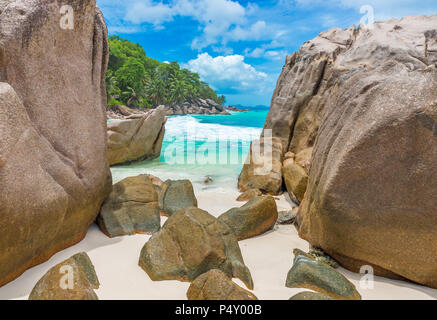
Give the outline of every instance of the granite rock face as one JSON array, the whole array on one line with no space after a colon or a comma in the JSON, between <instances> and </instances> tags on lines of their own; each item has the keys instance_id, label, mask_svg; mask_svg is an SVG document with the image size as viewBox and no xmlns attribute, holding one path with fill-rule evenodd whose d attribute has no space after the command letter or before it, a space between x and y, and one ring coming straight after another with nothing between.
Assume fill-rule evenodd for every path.
<instances>
[{"instance_id":1,"label":"granite rock face","mask_svg":"<svg viewBox=\"0 0 437 320\"><path fill-rule=\"evenodd\" d=\"M194 207L190 207L179 211L167 220L161 230L152 236L142 249L139 260L139 264L152 280L169 280L192 281L202 274L212 269L219 269L229 277L238 277L249 289L253 289L253 282L249 269L245 266L237 240L229 227L205 211Z\"/></svg>"},{"instance_id":2,"label":"granite rock face","mask_svg":"<svg viewBox=\"0 0 437 320\"><path fill-rule=\"evenodd\" d=\"M435 230L437 226L437 118L437 15L427 17L413 17L377 23L370 30L363 27L357 30L331 31L305 45L302 52L321 52L332 46L338 48L327 56L328 61L319 93L326 92L325 110L313 150L308 187L297 218L300 235L314 246L319 247L348 269L358 271L362 265L372 265L377 275L402 277L437 289L437 256L435 252L437 237ZM348 46L339 46L336 42L336 33L348 39ZM296 57L296 64L302 63L300 58Z\"/></svg>"},{"instance_id":3,"label":"granite rock face","mask_svg":"<svg viewBox=\"0 0 437 320\"><path fill-rule=\"evenodd\" d=\"M258 196L262 196L262 192L258 189L248 189L248 190L242 193L236 200L238 201L245 202L249 201Z\"/></svg>"},{"instance_id":4,"label":"granite rock face","mask_svg":"<svg viewBox=\"0 0 437 320\"><path fill-rule=\"evenodd\" d=\"M180 210L189 207L197 207L197 200L195 196L194 191L192 184L189 180L166 180L162 186L161 191L159 195L159 207L162 212L170 216L176 213Z\"/></svg>"},{"instance_id":5,"label":"granite rock face","mask_svg":"<svg viewBox=\"0 0 437 320\"><path fill-rule=\"evenodd\" d=\"M237 240L241 240L253 237L264 233L272 228L275 224L278 218L277 206L275 200L270 196L259 196L254 198L241 207L237 208L233 208L221 215L218 219L229 226L237 237Z\"/></svg>"},{"instance_id":6,"label":"granite rock face","mask_svg":"<svg viewBox=\"0 0 437 320\"><path fill-rule=\"evenodd\" d=\"M114 237L126 235L132 235L137 233L144 234L152 234L160 229L160 215L158 203L158 195L152 182L151 178L147 175L138 175L140 176L126 178L114 185L111 193L108 198L104 202L97 220L100 227L103 232L110 237Z\"/></svg>"},{"instance_id":7,"label":"granite rock face","mask_svg":"<svg viewBox=\"0 0 437 320\"><path fill-rule=\"evenodd\" d=\"M157 108L145 114L140 114L129 119L112 121L107 124L108 132L108 160L110 165L120 164L157 158L161 154L162 142L164 137L166 118L163 108Z\"/></svg>"},{"instance_id":8,"label":"granite rock face","mask_svg":"<svg viewBox=\"0 0 437 320\"><path fill-rule=\"evenodd\" d=\"M74 29L64 29L60 27L62 17L60 13L61 3L53 0L0 1L0 200L0 286L16 278L29 268L47 260L55 253L82 240L90 225L94 222L103 201L110 192L112 183L106 153L106 123L104 113L106 102L105 76L108 56L107 31L103 16L94 1L64 1L62 5L70 5L74 14Z\"/></svg>"},{"instance_id":9,"label":"granite rock face","mask_svg":"<svg viewBox=\"0 0 437 320\"><path fill-rule=\"evenodd\" d=\"M191 284L187 292L187 296L188 300L258 300L255 295L234 283L232 280L221 271L217 269L213 269L196 278Z\"/></svg>"},{"instance_id":10,"label":"granite rock face","mask_svg":"<svg viewBox=\"0 0 437 320\"><path fill-rule=\"evenodd\" d=\"M437 189L437 15L388 20L368 26L351 27L345 30L334 28L303 44L300 50L288 57L278 80L262 137L271 129L273 137L281 140L282 154L293 152L296 161L308 174L308 184L297 218L300 236L322 249L348 269L358 271L362 265L371 265L377 275L405 278L437 289L437 256L435 250L437 243L437 202L435 198ZM256 178L249 177L244 184L256 184Z\"/></svg>"},{"instance_id":11,"label":"granite rock face","mask_svg":"<svg viewBox=\"0 0 437 320\"><path fill-rule=\"evenodd\" d=\"M317 261L311 256L295 248L294 253L295 256L293 265L288 273L286 281L286 286L290 288L305 288L325 294L335 299L344 300L359 300L362 298L353 284L340 273L333 268L324 263Z\"/></svg>"},{"instance_id":12,"label":"granite rock face","mask_svg":"<svg viewBox=\"0 0 437 320\"><path fill-rule=\"evenodd\" d=\"M282 173L281 175L282 165L283 147L279 138L273 137L273 139L263 138L253 141L251 145L249 154L246 160L238 180L238 187L241 193L253 189L258 189L265 193L272 194L276 194L280 193L282 185Z\"/></svg>"},{"instance_id":13,"label":"granite rock face","mask_svg":"<svg viewBox=\"0 0 437 320\"><path fill-rule=\"evenodd\" d=\"M66 260L50 269L36 284L29 296L29 300L99 300L94 290L99 288L100 284L92 262L86 253L79 253Z\"/></svg>"},{"instance_id":14,"label":"granite rock face","mask_svg":"<svg viewBox=\"0 0 437 320\"><path fill-rule=\"evenodd\" d=\"M308 176L305 170L291 159L287 159L289 160L284 161L282 169L283 176L287 191L289 193L290 197L295 203L300 204L304 197L307 188L308 180Z\"/></svg>"}]
</instances>

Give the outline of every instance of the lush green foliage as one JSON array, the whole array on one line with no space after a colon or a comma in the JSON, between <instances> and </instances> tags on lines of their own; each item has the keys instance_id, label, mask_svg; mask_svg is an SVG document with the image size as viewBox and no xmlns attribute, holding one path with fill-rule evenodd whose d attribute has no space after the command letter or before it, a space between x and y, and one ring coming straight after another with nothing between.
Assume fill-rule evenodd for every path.
<instances>
[{"instance_id":1,"label":"lush green foliage","mask_svg":"<svg viewBox=\"0 0 437 320\"><path fill-rule=\"evenodd\" d=\"M191 101L197 98L211 99L220 104L225 104L225 96L217 96L216 92L210 88L208 84L200 80L199 75L186 69L181 69L177 62L163 63L146 56L145 52L139 44L135 44L127 40L119 38L118 36L111 36L109 39L109 46L110 52L108 70L106 78L107 91L108 95L108 104L111 105L122 103L132 107L155 107L162 104L170 105L174 103L182 103L186 101Z\"/></svg>"}]
</instances>

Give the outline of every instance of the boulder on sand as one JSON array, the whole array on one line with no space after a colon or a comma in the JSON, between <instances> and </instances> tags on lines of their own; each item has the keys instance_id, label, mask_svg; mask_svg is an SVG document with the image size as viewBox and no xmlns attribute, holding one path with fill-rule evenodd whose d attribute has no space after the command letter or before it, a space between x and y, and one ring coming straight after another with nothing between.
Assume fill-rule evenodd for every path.
<instances>
[{"instance_id":1,"label":"boulder on sand","mask_svg":"<svg viewBox=\"0 0 437 320\"><path fill-rule=\"evenodd\" d=\"M163 108L158 108L138 118L120 120L108 122L107 126L108 132L108 160L110 165L122 164L131 162L157 158L161 154L162 142L164 137L166 118Z\"/></svg>"},{"instance_id":2,"label":"boulder on sand","mask_svg":"<svg viewBox=\"0 0 437 320\"><path fill-rule=\"evenodd\" d=\"M0 83L0 273L0 286L18 277L27 269L47 260L55 253L82 240L98 213L102 203L111 191L112 182L106 154L106 124L104 112L106 101L105 77L108 57L107 31L103 17L94 1L75 1L35 0L31 1L12 0L1 1L0 24ZM60 28L61 5L70 5L74 12L74 30Z\"/></svg>"},{"instance_id":3,"label":"boulder on sand","mask_svg":"<svg viewBox=\"0 0 437 320\"><path fill-rule=\"evenodd\" d=\"M255 295L234 283L232 280L221 271L217 269L213 269L196 278L191 284L187 292L187 296L188 300L258 300Z\"/></svg>"},{"instance_id":4,"label":"boulder on sand","mask_svg":"<svg viewBox=\"0 0 437 320\"><path fill-rule=\"evenodd\" d=\"M305 170L300 166L293 161L294 160L289 159L284 162L282 169L283 176L287 191L293 201L298 204L303 200L307 188L308 180L308 176Z\"/></svg>"},{"instance_id":5,"label":"boulder on sand","mask_svg":"<svg viewBox=\"0 0 437 320\"><path fill-rule=\"evenodd\" d=\"M99 288L100 284L92 262L86 253L79 253L66 260L50 269L37 283L29 295L29 300L99 300L94 290Z\"/></svg>"},{"instance_id":6,"label":"boulder on sand","mask_svg":"<svg viewBox=\"0 0 437 320\"><path fill-rule=\"evenodd\" d=\"M136 233L145 234L152 234L160 229L160 215L158 203L158 195L151 180L148 175L141 175L133 177L128 177L115 184L110 195L105 201L102 207L99 215L97 221L101 229L107 236L112 237L127 235L132 235Z\"/></svg>"},{"instance_id":7,"label":"boulder on sand","mask_svg":"<svg viewBox=\"0 0 437 320\"><path fill-rule=\"evenodd\" d=\"M313 246L321 248L346 268L358 272L363 265L371 265L376 275L403 278L432 287L437 289L437 232L437 83L437 15L397 19L375 23L372 29L362 26L345 30L334 29L305 44L287 68L291 70L303 70L301 75L312 73L311 69L323 59L327 62L314 100L324 100L324 112L312 155L308 187L297 218L300 236L310 242ZM345 38L346 46L339 44L338 37Z\"/></svg>"},{"instance_id":8,"label":"boulder on sand","mask_svg":"<svg viewBox=\"0 0 437 320\"><path fill-rule=\"evenodd\" d=\"M161 191L159 195L159 207L162 212L163 213L169 216L173 215L180 210L189 207L197 207L197 200L195 196L194 191L192 184L189 180L166 180L162 186Z\"/></svg>"},{"instance_id":9,"label":"boulder on sand","mask_svg":"<svg viewBox=\"0 0 437 320\"><path fill-rule=\"evenodd\" d=\"M267 138L253 141L250 148L249 154L246 160L238 180L238 187L241 193L251 189L258 189L263 192L276 195L280 193L282 185L282 176L281 172L282 166L282 155L283 153L281 141L277 138L269 139Z\"/></svg>"},{"instance_id":10,"label":"boulder on sand","mask_svg":"<svg viewBox=\"0 0 437 320\"><path fill-rule=\"evenodd\" d=\"M326 264L315 260L311 255L307 254L295 248L294 253L295 256L293 265L288 273L286 281L286 286L290 288L305 288L325 294L335 299L342 300L359 300L362 298L353 284L340 273L333 268Z\"/></svg>"},{"instance_id":11,"label":"boulder on sand","mask_svg":"<svg viewBox=\"0 0 437 320\"><path fill-rule=\"evenodd\" d=\"M139 264L152 280L169 280L192 281L202 274L212 269L218 269L222 271L229 277L238 277L249 289L253 289L253 282L249 269L245 266L237 240L229 227L205 211L194 207L190 207L179 211L167 220L161 230L152 236L142 249L139 260Z\"/></svg>"},{"instance_id":12,"label":"boulder on sand","mask_svg":"<svg viewBox=\"0 0 437 320\"><path fill-rule=\"evenodd\" d=\"M238 201L245 202L252 200L254 197L258 196L262 196L262 192L258 189L249 189L241 194L236 200Z\"/></svg>"},{"instance_id":13,"label":"boulder on sand","mask_svg":"<svg viewBox=\"0 0 437 320\"><path fill-rule=\"evenodd\" d=\"M259 235L271 229L275 224L278 218L277 206L275 200L270 196L259 196L254 198L241 207L239 208L233 208L222 214L218 219L229 226L237 237L237 240L242 240Z\"/></svg>"}]
</instances>

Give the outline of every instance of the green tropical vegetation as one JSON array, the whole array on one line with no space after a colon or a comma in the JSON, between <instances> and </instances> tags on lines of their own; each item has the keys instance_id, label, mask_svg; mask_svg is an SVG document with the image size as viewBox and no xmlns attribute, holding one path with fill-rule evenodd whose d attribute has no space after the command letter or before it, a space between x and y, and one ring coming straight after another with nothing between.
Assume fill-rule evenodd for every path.
<instances>
[{"instance_id":1,"label":"green tropical vegetation","mask_svg":"<svg viewBox=\"0 0 437 320\"><path fill-rule=\"evenodd\" d=\"M135 44L118 36L111 36L109 39L109 58L108 71L106 77L106 82L109 106L121 104L131 107L149 108L164 104L170 105L187 101L189 102L199 98L206 99L210 99L222 105L225 103L225 96L220 96L204 82L200 80L199 75L188 70L180 67L177 62L163 63L147 56L144 50L139 44Z\"/></svg>"}]
</instances>

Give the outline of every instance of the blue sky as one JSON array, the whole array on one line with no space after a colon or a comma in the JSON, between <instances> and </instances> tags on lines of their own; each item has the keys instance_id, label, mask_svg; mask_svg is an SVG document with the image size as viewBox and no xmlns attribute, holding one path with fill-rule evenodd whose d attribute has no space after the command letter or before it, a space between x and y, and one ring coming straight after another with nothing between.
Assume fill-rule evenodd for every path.
<instances>
[{"instance_id":1,"label":"blue sky","mask_svg":"<svg viewBox=\"0 0 437 320\"><path fill-rule=\"evenodd\" d=\"M437 14L437 0L268 0L251 1L221 0L96 0L104 14L111 35L116 34L136 43L140 43L145 50L147 55L161 61L178 61L182 66L199 73L202 79L208 82L218 93L226 96L229 104L255 105L261 104L269 105L277 79L287 55L298 49L304 42L313 38L323 31L335 27L345 28L358 23L373 11L375 21L408 15Z\"/></svg>"}]
</instances>

